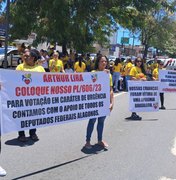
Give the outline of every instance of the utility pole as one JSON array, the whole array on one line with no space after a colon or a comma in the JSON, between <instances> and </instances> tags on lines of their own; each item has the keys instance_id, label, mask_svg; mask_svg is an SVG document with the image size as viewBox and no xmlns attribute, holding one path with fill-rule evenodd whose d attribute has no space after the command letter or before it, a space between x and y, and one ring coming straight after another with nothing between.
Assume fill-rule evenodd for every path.
<instances>
[{"instance_id":1,"label":"utility pole","mask_svg":"<svg viewBox=\"0 0 176 180\"><path fill-rule=\"evenodd\" d=\"M7 56L8 44L9 30L9 16L10 4L10 0L7 0L6 11L6 22L5 27L6 25L5 41L5 54L3 67L6 68L8 67Z\"/></svg>"}]
</instances>

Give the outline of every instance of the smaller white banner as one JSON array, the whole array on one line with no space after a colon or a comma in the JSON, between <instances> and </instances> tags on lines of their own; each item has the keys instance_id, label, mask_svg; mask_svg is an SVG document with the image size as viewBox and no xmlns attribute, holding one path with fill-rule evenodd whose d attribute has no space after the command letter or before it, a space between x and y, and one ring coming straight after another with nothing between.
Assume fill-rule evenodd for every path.
<instances>
[{"instance_id":1,"label":"smaller white banner","mask_svg":"<svg viewBox=\"0 0 176 180\"><path fill-rule=\"evenodd\" d=\"M161 82L160 87L160 91L162 92L171 93L175 93L176 91L176 71L166 70L159 70L159 81Z\"/></svg>"},{"instance_id":2,"label":"smaller white banner","mask_svg":"<svg viewBox=\"0 0 176 180\"><path fill-rule=\"evenodd\" d=\"M159 81L128 81L129 85L128 89L129 99L129 110L132 112L143 112L158 111L159 109Z\"/></svg>"}]
</instances>

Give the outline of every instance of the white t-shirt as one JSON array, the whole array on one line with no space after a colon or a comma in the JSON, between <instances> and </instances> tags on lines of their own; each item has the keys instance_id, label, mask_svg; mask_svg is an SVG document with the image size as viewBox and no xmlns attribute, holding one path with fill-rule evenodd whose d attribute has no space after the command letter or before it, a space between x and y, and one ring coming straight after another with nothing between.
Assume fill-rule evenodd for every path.
<instances>
[{"instance_id":1,"label":"white t-shirt","mask_svg":"<svg viewBox=\"0 0 176 180\"><path fill-rule=\"evenodd\" d=\"M65 73L74 73L73 69L69 68L66 68L65 71Z\"/></svg>"}]
</instances>

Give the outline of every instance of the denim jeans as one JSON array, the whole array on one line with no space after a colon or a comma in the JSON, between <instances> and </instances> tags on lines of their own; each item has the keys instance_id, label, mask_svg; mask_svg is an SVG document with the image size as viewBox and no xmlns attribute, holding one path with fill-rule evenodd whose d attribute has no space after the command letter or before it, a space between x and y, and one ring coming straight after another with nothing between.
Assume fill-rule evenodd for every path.
<instances>
[{"instance_id":1,"label":"denim jeans","mask_svg":"<svg viewBox=\"0 0 176 180\"><path fill-rule=\"evenodd\" d=\"M118 83L120 76L120 72L113 72L113 76L112 76L114 88L114 91L118 91Z\"/></svg>"},{"instance_id":2,"label":"denim jeans","mask_svg":"<svg viewBox=\"0 0 176 180\"><path fill-rule=\"evenodd\" d=\"M93 118L89 120L87 128L86 141L90 141L91 137L94 127L94 125L97 119L98 119L97 128L98 141L102 141L102 137L104 125L104 121L106 118L106 116L102 116L104 117Z\"/></svg>"},{"instance_id":3,"label":"denim jeans","mask_svg":"<svg viewBox=\"0 0 176 180\"><path fill-rule=\"evenodd\" d=\"M128 91L128 80L132 79L131 78L131 76L127 75L125 77L126 90Z\"/></svg>"}]
</instances>

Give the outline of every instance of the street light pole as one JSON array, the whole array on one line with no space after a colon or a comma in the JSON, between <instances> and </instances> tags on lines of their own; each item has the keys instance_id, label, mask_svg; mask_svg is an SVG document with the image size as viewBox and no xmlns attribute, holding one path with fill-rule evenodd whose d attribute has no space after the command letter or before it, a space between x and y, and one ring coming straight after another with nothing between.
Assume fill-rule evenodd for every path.
<instances>
[{"instance_id":1,"label":"street light pole","mask_svg":"<svg viewBox=\"0 0 176 180\"><path fill-rule=\"evenodd\" d=\"M8 64L7 59L7 54L8 44L9 30L9 16L10 4L10 0L7 0L6 11L6 25L5 23L6 27L5 40L5 54L3 67L6 68L7 68Z\"/></svg>"}]
</instances>

